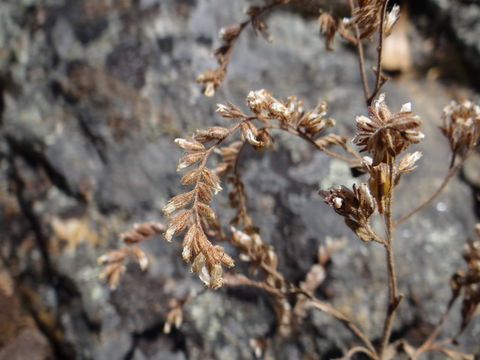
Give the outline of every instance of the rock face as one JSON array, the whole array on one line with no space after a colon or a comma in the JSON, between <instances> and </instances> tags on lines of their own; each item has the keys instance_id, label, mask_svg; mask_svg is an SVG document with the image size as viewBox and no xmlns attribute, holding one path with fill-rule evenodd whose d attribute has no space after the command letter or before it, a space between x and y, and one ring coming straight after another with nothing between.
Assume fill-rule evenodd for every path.
<instances>
[{"instance_id":1,"label":"rock face","mask_svg":"<svg viewBox=\"0 0 480 360\"><path fill-rule=\"evenodd\" d=\"M428 13L432 21L436 19L438 26L433 25L431 30L447 33L455 41L461 53L454 56L460 57L473 71L478 72L480 68L478 61L478 57L480 54L480 26L477 20L480 15L480 2L475 0L428 0L424 2L411 2L414 9L420 8L420 12ZM478 88L478 83L471 81L471 85Z\"/></svg>"},{"instance_id":2,"label":"rock face","mask_svg":"<svg viewBox=\"0 0 480 360\"><path fill-rule=\"evenodd\" d=\"M2 340L0 354L13 354L17 345L27 341L60 359L255 359L250 340L263 338L275 359L328 358L339 356L355 342L349 333L327 315L313 311L290 337L282 338L275 330L275 315L270 297L249 289L227 289L203 292L186 306L184 324L169 335L161 334L170 300L201 291L202 286L180 259L180 241L170 245L157 238L144 246L151 257L151 266L146 273L130 266L115 293L98 281L97 257L117 245L116 235L138 221L161 219L161 208L169 197L181 191L175 165L180 153L171 141L200 127L221 124L223 120L214 114L215 104L230 101L240 105L250 89L268 88L280 99L294 94L313 107L319 99L330 101L330 115L337 120L338 131L352 135L354 115L365 113L355 54L337 43L335 52L326 52L317 36L317 23L287 11L276 11L267 19L275 42L268 44L248 30L237 44L226 81L212 100L204 97L193 80L200 72L216 66L210 52L218 44L217 33L220 27L243 20L243 2L176 0L105 1L101 0L20 0L0 3L0 184L0 248L4 265L14 280L16 294L28 302L34 328ZM374 340L379 338L385 307L385 269L383 248L360 243L317 195L317 188L352 183L349 167L313 150L298 140L279 134L276 150L259 155L248 151L241 166L252 213L265 241L273 245L279 254L279 268L289 281L300 282L313 264L317 248L328 237L347 237L347 245L333 255L326 282L318 295L328 299L355 320ZM456 178L437 202L397 230L396 251L400 290L407 295L395 325L395 337L405 336L416 345L421 341L439 319L449 297L449 276L462 264L461 249L474 224L473 201L469 187ZM418 170L403 179L394 213L403 214L438 187L448 167L449 148L436 127L443 106L450 101L447 90L437 84L416 79L388 83L387 102L395 110L411 99L414 109L424 120L427 140L418 147L425 153ZM477 353L480 325L477 320L460 339L460 350ZM455 334L460 319L455 309L444 334ZM219 194L217 207L227 214L225 197Z\"/></svg>"}]
</instances>

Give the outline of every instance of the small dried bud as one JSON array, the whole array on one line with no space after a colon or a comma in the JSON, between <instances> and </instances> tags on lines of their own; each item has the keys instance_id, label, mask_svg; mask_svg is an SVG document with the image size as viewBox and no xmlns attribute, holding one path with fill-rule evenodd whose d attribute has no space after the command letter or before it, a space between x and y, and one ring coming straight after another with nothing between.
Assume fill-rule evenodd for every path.
<instances>
[{"instance_id":1,"label":"small dried bud","mask_svg":"<svg viewBox=\"0 0 480 360\"><path fill-rule=\"evenodd\" d=\"M384 23L384 28L385 36L389 36L391 34L393 27L399 18L400 12L400 6L396 4L395 4L390 12L388 12L387 16Z\"/></svg>"},{"instance_id":2,"label":"small dried bud","mask_svg":"<svg viewBox=\"0 0 480 360\"><path fill-rule=\"evenodd\" d=\"M453 152L462 156L467 152L475 148L478 144L480 136L480 107L467 100L460 103L454 101L443 109L443 116L442 114L443 124L441 127L442 132L448 139Z\"/></svg>"},{"instance_id":3,"label":"small dried bud","mask_svg":"<svg viewBox=\"0 0 480 360\"><path fill-rule=\"evenodd\" d=\"M397 168L397 170L398 174L402 174L409 173L416 169L417 167L416 162L422 157L422 153L418 151L416 152L407 154L401 159Z\"/></svg>"},{"instance_id":4,"label":"small dried bud","mask_svg":"<svg viewBox=\"0 0 480 360\"><path fill-rule=\"evenodd\" d=\"M199 142L194 139L190 138L186 139L182 138L178 138L174 140L175 144L186 150L193 151L201 151L205 150L205 147Z\"/></svg>"},{"instance_id":5,"label":"small dried bud","mask_svg":"<svg viewBox=\"0 0 480 360\"><path fill-rule=\"evenodd\" d=\"M258 131L256 127L249 121L247 122L242 122L241 127L243 136L251 145L260 147L264 145L257 139Z\"/></svg>"},{"instance_id":6,"label":"small dried bud","mask_svg":"<svg viewBox=\"0 0 480 360\"><path fill-rule=\"evenodd\" d=\"M228 105L218 104L217 105L216 112L222 116L222 117L229 118L237 118L244 117L245 115L238 107L233 104L229 103Z\"/></svg>"},{"instance_id":7,"label":"small dried bud","mask_svg":"<svg viewBox=\"0 0 480 360\"><path fill-rule=\"evenodd\" d=\"M260 115L263 112L268 111L270 105L274 100L271 94L266 89L262 89L257 91L250 91L246 98L247 106L255 113Z\"/></svg>"},{"instance_id":8,"label":"small dried bud","mask_svg":"<svg viewBox=\"0 0 480 360\"><path fill-rule=\"evenodd\" d=\"M146 254L140 248L136 247L132 247L131 250L135 256L141 270L144 271L146 270L149 264L148 258Z\"/></svg>"},{"instance_id":9,"label":"small dried bud","mask_svg":"<svg viewBox=\"0 0 480 360\"><path fill-rule=\"evenodd\" d=\"M97 262L99 265L104 264L116 262L123 262L127 254L123 249L117 249L119 250L114 250L110 251L103 255L97 258Z\"/></svg>"},{"instance_id":10,"label":"small dried bud","mask_svg":"<svg viewBox=\"0 0 480 360\"><path fill-rule=\"evenodd\" d=\"M162 209L165 215L168 216L174 212L185 207L186 206L191 202L193 194L193 190L183 194L180 194L176 196L169 200L169 201L163 209Z\"/></svg>"},{"instance_id":11,"label":"small dried bud","mask_svg":"<svg viewBox=\"0 0 480 360\"><path fill-rule=\"evenodd\" d=\"M182 170L192 165L204 158L204 152L191 152L193 153L188 153L183 156L180 160L177 167L177 172Z\"/></svg>"},{"instance_id":12,"label":"small dried bud","mask_svg":"<svg viewBox=\"0 0 480 360\"><path fill-rule=\"evenodd\" d=\"M203 94L208 97L213 97L215 94L215 89L216 87L214 82L213 81L209 81L205 83L204 87Z\"/></svg>"},{"instance_id":13,"label":"small dried bud","mask_svg":"<svg viewBox=\"0 0 480 360\"><path fill-rule=\"evenodd\" d=\"M239 34L242 28L241 24L234 24L226 27L221 28L219 32L219 36L222 40L226 41L230 41L237 37Z\"/></svg>"},{"instance_id":14,"label":"small dried bud","mask_svg":"<svg viewBox=\"0 0 480 360\"><path fill-rule=\"evenodd\" d=\"M201 143L205 143L214 140L220 140L225 138L229 134L229 130L223 127L216 126L214 127L210 127L206 130L196 130L195 139Z\"/></svg>"},{"instance_id":15,"label":"small dried bud","mask_svg":"<svg viewBox=\"0 0 480 360\"><path fill-rule=\"evenodd\" d=\"M330 51L334 49L332 47L337 29L336 21L334 19L329 13L323 12L320 16L318 20L320 27L320 31L321 35L325 36L325 48Z\"/></svg>"}]
</instances>

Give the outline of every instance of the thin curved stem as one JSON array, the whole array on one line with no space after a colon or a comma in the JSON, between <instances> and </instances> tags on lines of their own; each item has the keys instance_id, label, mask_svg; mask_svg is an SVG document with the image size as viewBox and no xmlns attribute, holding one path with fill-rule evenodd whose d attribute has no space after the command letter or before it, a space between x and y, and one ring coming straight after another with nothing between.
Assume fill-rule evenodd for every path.
<instances>
[{"instance_id":1,"label":"thin curved stem","mask_svg":"<svg viewBox=\"0 0 480 360\"><path fill-rule=\"evenodd\" d=\"M244 275L234 274L226 274L225 276L226 284L230 286L237 286L244 285L257 287L277 296L284 297L288 294L299 294L303 295L309 299L313 307L325 312L337 319L364 343L370 354L373 355L372 359L377 359L373 345L366 335L345 315L329 304L315 297L311 294L303 290L292 284L288 284L287 288L292 290L284 290L273 287L266 283L252 280Z\"/></svg>"},{"instance_id":2,"label":"thin curved stem","mask_svg":"<svg viewBox=\"0 0 480 360\"><path fill-rule=\"evenodd\" d=\"M342 360L349 360L353 357L352 356L358 353L363 353L370 357L372 359L377 359L377 357L375 353L373 353L369 350L364 347L360 346L356 346L356 347L351 348L343 358L342 356Z\"/></svg>"},{"instance_id":3,"label":"thin curved stem","mask_svg":"<svg viewBox=\"0 0 480 360\"><path fill-rule=\"evenodd\" d=\"M382 76L382 70L383 50L383 46L385 35L384 27L386 14L387 4L388 6L388 0L384 0L382 4L381 13L380 25L379 34L379 40L377 50L377 59L376 80L374 89L372 93L367 99L367 105L370 106L373 100L377 94L383 84L381 80Z\"/></svg>"},{"instance_id":4,"label":"thin curved stem","mask_svg":"<svg viewBox=\"0 0 480 360\"><path fill-rule=\"evenodd\" d=\"M450 300L445 311L444 312L438 323L433 330L429 336L421 346L416 350L415 355L417 356L421 354L423 352L438 344L434 344L434 342L443 326L444 323L448 316L453 305L458 297L458 295L453 295Z\"/></svg>"},{"instance_id":5,"label":"thin curved stem","mask_svg":"<svg viewBox=\"0 0 480 360\"><path fill-rule=\"evenodd\" d=\"M395 227L401 224L407 220L412 216L421 211L431 204L441 193L449 183L450 181L460 168L462 167L464 161L462 158L462 161L456 165L450 168L450 169L446 176L437 190L433 193L419 205L406 214L401 217L395 222Z\"/></svg>"},{"instance_id":6,"label":"thin curved stem","mask_svg":"<svg viewBox=\"0 0 480 360\"><path fill-rule=\"evenodd\" d=\"M379 358L382 359L384 351L389 341L397 308L404 296L398 294L397 282L395 269L394 256L393 239L394 227L392 219L392 214L394 169L395 158L388 156L388 180L390 189L386 195L386 203L384 217L386 232L385 244L387 268L388 270L388 305L386 318L384 324L381 341L378 351Z\"/></svg>"},{"instance_id":7,"label":"thin curved stem","mask_svg":"<svg viewBox=\"0 0 480 360\"><path fill-rule=\"evenodd\" d=\"M364 94L365 102L369 105L368 100L369 102L369 94L370 92L366 75L365 60L362 42L360 38L360 31L358 25L354 24L355 36L355 41L356 39L355 46L357 51L360 73L362 86ZM353 0L349 0L349 3L351 15L353 18L354 6Z\"/></svg>"}]
</instances>

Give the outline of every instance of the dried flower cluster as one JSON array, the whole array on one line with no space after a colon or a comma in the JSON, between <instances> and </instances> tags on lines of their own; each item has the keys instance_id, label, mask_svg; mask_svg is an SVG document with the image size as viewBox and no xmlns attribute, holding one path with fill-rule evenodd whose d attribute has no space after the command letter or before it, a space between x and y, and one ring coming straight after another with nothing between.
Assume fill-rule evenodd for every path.
<instances>
[{"instance_id":1,"label":"dried flower cluster","mask_svg":"<svg viewBox=\"0 0 480 360\"><path fill-rule=\"evenodd\" d=\"M186 151L180 160L177 169L179 171L198 163L197 168L188 171L182 178L181 183L185 186L193 186L192 190L174 197L169 201L163 209L164 214L170 218L165 234L165 239L170 242L174 235L186 232L183 241L183 247L182 258L188 263L192 262L191 270L199 275L200 279L208 286L215 289L223 286L222 266L232 267L234 263L232 258L226 254L221 246L214 246L208 239L205 230L216 224L216 217L212 208L208 204L213 200L213 195L222 190L218 176L211 170L206 167L206 163L215 146L207 149L204 144L214 141L219 142L229 135L229 130L219 127L215 127L205 130L199 130L194 138L180 138L175 140L176 144Z\"/></svg>"},{"instance_id":2,"label":"dried flower cluster","mask_svg":"<svg viewBox=\"0 0 480 360\"><path fill-rule=\"evenodd\" d=\"M416 167L416 162L421 156L421 152L408 153L396 164L394 159L410 145L418 142L425 136L420 131L421 120L411 112L411 104L404 104L399 113L393 114L385 103L385 95L381 94L372 107L369 107L369 117L361 115L356 118L358 132L353 141L356 145L363 146L360 151L368 151L374 158L364 157L362 164L363 169L370 176L367 184L354 185L352 190L345 187L335 188L328 191L319 191L326 203L332 207L339 215L343 216L348 227L363 241L369 241L373 240L382 243L386 243L370 227L369 220L376 208L380 214L384 214L394 188L399 182L402 175L413 171Z\"/></svg>"},{"instance_id":3,"label":"dried flower cluster","mask_svg":"<svg viewBox=\"0 0 480 360\"><path fill-rule=\"evenodd\" d=\"M360 30L360 39L371 39L378 30L382 22L382 13L385 9L387 1L383 0L361 0L358 7L354 9L352 18L348 18L344 19L344 24L347 26L357 25ZM394 5L385 18L383 24L383 30L385 35L388 36L391 32L399 16L400 8L398 5Z\"/></svg>"},{"instance_id":4,"label":"dried flower cluster","mask_svg":"<svg viewBox=\"0 0 480 360\"><path fill-rule=\"evenodd\" d=\"M480 134L480 107L474 104L470 101L467 100L459 103L454 101L443 109L443 114L442 116L443 124L440 128L449 141L454 156L457 155L464 157L466 155L478 146Z\"/></svg>"},{"instance_id":5,"label":"dried flower cluster","mask_svg":"<svg viewBox=\"0 0 480 360\"><path fill-rule=\"evenodd\" d=\"M383 163L387 163L388 156L395 157L406 149L409 145L418 143L424 138L424 134L419 131L421 121L419 117L412 114L411 108L411 104L407 103L402 106L399 113L393 114L385 103L385 95L381 94L375 102L373 106L369 107L369 116L357 116L356 121L358 133L353 141L356 145L364 147L359 151L368 151L373 157L373 166Z\"/></svg>"},{"instance_id":6,"label":"dried flower cluster","mask_svg":"<svg viewBox=\"0 0 480 360\"><path fill-rule=\"evenodd\" d=\"M361 184L357 187L355 184L352 191L344 186L326 191L320 191L320 193L324 198L325 202L333 208L337 213L345 218L345 223L361 240L366 242L376 240L376 236L370 227L369 220L375 209L375 203L368 187L366 184Z\"/></svg>"},{"instance_id":7,"label":"dried flower cluster","mask_svg":"<svg viewBox=\"0 0 480 360\"><path fill-rule=\"evenodd\" d=\"M460 332L464 330L471 321L480 303L480 224L477 224L476 228L477 240L469 239L464 251L463 257L467 265L467 271L459 271L452 276L451 285L454 296L463 296L461 313L462 315L462 322Z\"/></svg>"},{"instance_id":8,"label":"dried flower cluster","mask_svg":"<svg viewBox=\"0 0 480 360\"><path fill-rule=\"evenodd\" d=\"M145 270L148 266L148 256L137 245L151 238L156 235L163 234L165 230L165 226L161 223L153 221L139 224L135 224L133 228L128 230L120 235L120 240L127 246L117 249L109 251L97 259L98 264L105 266L99 276L108 282L112 290L117 288L121 275L126 269L125 263L131 254L139 265L140 269Z\"/></svg>"},{"instance_id":9,"label":"dried flower cluster","mask_svg":"<svg viewBox=\"0 0 480 360\"><path fill-rule=\"evenodd\" d=\"M142 224L122 234L122 241L129 246L110 252L99 258L99 262L106 265L102 274L114 289L124 268L124 261L131 253L143 270L148 265L147 256L136 246L153 235L162 233L168 242L183 233L183 258L206 286L216 289L225 284L257 287L271 294L277 317L277 331L283 335L291 334L298 319L304 316L307 308L312 307L328 313L344 324L362 343L346 352L345 360L359 353L375 360L394 358L401 350L413 359L425 351L439 351L452 358L472 359L464 354L436 345L434 341L439 332L446 314L422 346L416 349L404 340L390 342L396 311L404 295L398 292L394 256L394 234L396 226L429 204L443 189L459 167L453 167L438 190L419 206L394 223L393 218L393 194L403 175L415 171L421 152L404 153L410 146L423 140L420 118L412 113L411 103L404 104L396 114L386 105L384 93L376 97L387 78L382 73L382 42L390 33L400 14L397 4L387 11L388 0L359 0L350 2L350 18L337 19L322 10L318 20L327 50L331 50L336 33L356 47L368 116L356 116L357 133L352 142L361 148L358 152L349 146L346 137L331 133L325 134L326 129L335 125L335 121L327 116L327 103L321 102L312 110L305 110L302 102L292 96L283 102L264 89L250 92L246 98L247 114L233 104L218 104L216 112L231 123L227 126L215 126L196 131L192 137L179 138L174 142L185 151L178 164L177 171L188 169L180 182L190 189L172 198L162 210L169 219L167 227L157 223ZM316 262L298 286L288 281L278 269L278 257L273 247L264 242L248 211L245 189L240 177L240 158L244 148L250 146L257 150L273 148L274 134L278 129L301 138L318 150L350 164L352 168L367 176L367 180L350 188L339 186L320 193L326 203L343 218L346 224L362 241L379 243L385 248L387 271L388 304L381 337L375 346L351 320L331 305L315 297L314 292L325 279L329 256L341 245L327 240L319 249ZM253 6L246 10L249 20L220 29L223 45L214 52L219 68L205 72L196 79L204 85L204 94L211 97L223 80L235 45L242 32L250 23L254 30L270 41L268 26L262 17L269 10L280 4L309 2L293 0L270 0L263 6ZM454 160L457 155L464 159L477 147L480 134L480 108L469 101L459 103L454 102L444 109L442 131L449 140ZM462 331L471 321L480 301L480 241L469 240L464 256L468 269L455 274L451 281L453 296L446 312L458 297L462 296ZM222 190L219 176L226 177L229 189L229 206L236 210L225 232L210 204L215 194ZM224 273L223 267L232 267L234 262L221 246L212 244L211 240L227 241L237 249L239 259L248 263L253 279L241 274ZM378 40L374 88L370 91L367 79L362 41L371 40L375 36ZM166 333L182 324L183 307L193 296L171 301L164 328ZM373 228L371 219L376 213L383 219L384 233L383 237ZM265 353L266 342L255 339L252 343L258 354ZM220 161L212 169L206 165L213 153L220 155ZM332 145L340 146L340 153L329 150ZM362 158L359 152L367 152L371 155ZM480 239L480 225L476 231Z\"/></svg>"},{"instance_id":10,"label":"dried flower cluster","mask_svg":"<svg viewBox=\"0 0 480 360\"><path fill-rule=\"evenodd\" d=\"M290 3L290 0L274 0L263 6L250 6L245 12L249 19L241 23L229 25L223 28L219 31L219 38L224 42L221 46L215 50L215 57L219 66L215 69L206 71L197 77L196 81L204 85L203 90L204 95L211 97L214 95L217 88L224 80L229 62L237 40L242 31L250 24L255 32L259 33L268 41L272 41L268 31L268 24L262 19L262 15L268 10L278 5Z\"/></svg>"}]
</instances>

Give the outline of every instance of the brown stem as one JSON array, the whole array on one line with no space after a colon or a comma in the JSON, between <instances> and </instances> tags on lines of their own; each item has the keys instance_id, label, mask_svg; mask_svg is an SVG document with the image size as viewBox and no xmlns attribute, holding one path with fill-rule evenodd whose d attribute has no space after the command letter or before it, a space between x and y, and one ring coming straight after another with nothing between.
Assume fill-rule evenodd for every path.
<instances>
[{"instance_id":1,"label":"brown stem","mask_svg":"<svg viewBox=\"0 0 480 360\"><path fill-rule=\"evenodd\" d=\"M360 31L358 25L354 24L355 36L356 41L355 46L357 51L360 73L361 79L364 95L365 100L367 104L367 106L370 105L369 100L369 92L370 94L366 73L363 46L360 36ZM354 5L353 0L349 0L349 3L351 15L353 18L354 9L355 9Z\"/></svg>"},{"instance_id":2,"label":"brown stem","mask_svg":"<svg viewBox=\"0 0 480 360\"><path fill-rule=\"evenodd\" d=\"M389 341L397 308L404 296L398 294L397 282L395 269L394 256L393 239L394 227L392 219L393 186L394 172L394 165L395 159L389 155L388 160L388 168L389 176L388 180L389 184L389 190L386 196L386 203L384 217L386 232L385 246L387 267L388 271L388 304L387 313L382 333L382 336L378 352L379 359L382 359L384 351Z\"/></svg>"},{"instance_id":3,"label":"brown stem","mask_svg":"<svg viewBox=\"0 0 480 360\"><path fill-rule=\"evenodd\" d=\"M452 166L444 179L438 189L419 205L406 214L401 217L395 223L395 227L401 224L407 220L412 216L425 208L432 203L445 188L456 173L463 165L464 159L463 160L453 167Z\"/></svg>"},{"instance_id":4,"label":"brown stem","mask_svg":"<svg viewBox=\"0 0 480 360\"><path fill-rule=\"evenodd\" d=\"M363 353L370 357L372 359L377 359L377 358L376 354L361 346L358 346L351 348L343 358L342 356L342 360L349 360L353 357L352 356L358 353Z\"/></svg>"},{"instance_id":5,"label":"brown stem","mask_svg":"<svg viewBox=\"0 0 480 360\"><path fill-rule=\"evenodd\" d=\"M377 59L376 80L374 89L372 93L369 97L367 95L367 105L370 106L373 100L377 94L383 84L381 80L382 76L382 71L383 49L383 44L385 36L384 26L388 1L389 0L384 0L382 4L380 24L379 35L379 40L377 50Z\"/></svg>"},{"instance_id":6,"label":"brown stem","mask_svg":"<svg viewBox=\"0 0 480 360\"><path fill-rule=\"evenodd\" d=\"M377 359L373 345L366 335L345 315L326 302L324 302L305 291L297 289L301 293L307 297L312 302L312 306L331 315L341 322L361 340L369 350L369 354L373 359Z\"/></svg>"},{"instance_id":7,"label":"brown stem","mask_svg":"<svg viewBox=\"0 0 480 360\"><path fill-rule=\"evenodd\" d=\"M446 320L453 305L458 297L458 295L454 294L451 298L444 313L443 314L438 323L429 336L421 346L415 351L415 355L417 356L421 354L423 352L438 344L433 344L433 343L437 337L441 330L445 321Z\"/></svg>"},{"instance_id":8,"label":"brown stem","mask_svg":"<svg viewBox=\"0 0 480 360\"><path fill-rule=\"evenodd\" d=\"M334 158L344 161L353 165L356 165L359 161L351 158L349 158L334 152L325 147L320 145L317 143L310 137L306 134L302 132L292 128L288 128L287 131L290 133L298 136L305 140L311 144L316 148L321 151ZM359 158L361 157L357 154L355 155Z\"/></svg>"},{"instance_id":9,"label":"brown stem","mask_svg":"<svg viewBox=\"0 0 480 360\"><path fill-rule=\"evenodd\" d=\"M297 294L301 294L307 297L311 302L313 307L314 307L329 314L341 322L359 338L365 345L373 359L377 359L373 345L366 335L349 319L342 313L327 303L315 297L311 294L303 290L292 284L288 284L291 291L275 288L264 282L255 281L250 279L244 275L236 274L227 274L225 276L226 284L229 286L238 286L242 285L253 286L264 290L276 296L283 297L290 293Z\"/></svg>"}]
</instances>

